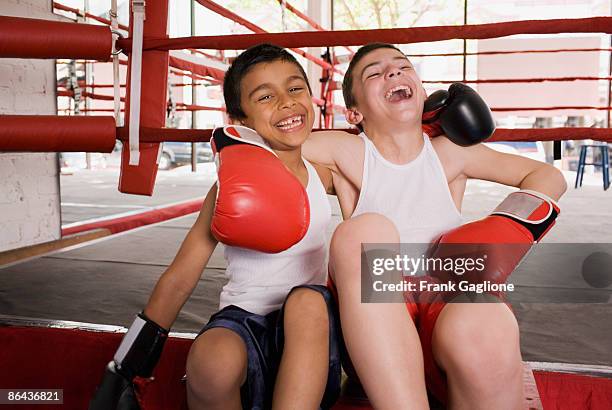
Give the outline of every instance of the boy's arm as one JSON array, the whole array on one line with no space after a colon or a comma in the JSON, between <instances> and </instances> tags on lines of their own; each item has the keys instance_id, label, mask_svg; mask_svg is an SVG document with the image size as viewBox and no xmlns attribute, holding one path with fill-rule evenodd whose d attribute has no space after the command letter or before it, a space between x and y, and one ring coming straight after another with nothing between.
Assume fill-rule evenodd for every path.
<instances>
[{"instance_id":1,"label":"boy's arm","mask_svg":"<svg viewBox=\"0 0 612 410\"><path fill-rule=\"evenodd\" d=\"M302 146L302 154L307 161L323 166L335 172L338 172L338 163L342 151L342 147L347 145L347 138L356 137L352 134L342 131L333 131L317 131L312 133Z\"/></svg>"},{"instance_id":2,"label":"boy's arm","mask_svg":"<svg viewBox=\"0 0 612 410\"><path fill-rule=\"evenodd\" d=\"M470 178L486 180L542 193L556 200L560 198L566 190L567 184L561 172L552 165L516 155L498 152L482 144L478 144L470 147L458 147L448 141L450 150L447 154L447 158L454 163L451 167L457 169L458 173Z\"/></svg>"},{"instance_id":3,"label":"boy's arm","mask_svg":"<svg viewBox=\"0 0 612 410\"><path fill-rule=\"evenodd\" d=\"M216 240L210 230L212 214L214 209L217 190L216 183L207 194L197 220L188 233L173 261L157 282L144 311L146 316L164 328L169 329L176 318L180 310L189 297L198 282L205 267L217 244Z\"/></svg>"},{"instance_id":4,"label":"boy's arm","mask_svg":"<svg viewBox=\"0 0 612 410\"><path fill-rule=\"evenodd\" d=\"M113 358L106 367L103 377L89 405L89 410L105 410L119 408L138 408L138 393L133 382L136 376L150 377L159 359L170 328L182 307L195 287L217 243L210 231L210 223L216 197L216 185L214 185L207 195L199 215L182 244L174 260L158 281L143 313L138 315L123 338Z\"/></svg>"},{"instance_id":5,"label":"boy's arm","mask_svg":"<svg viewBox=\"0 0 612 410\"><path fill-rule=\"evenodd\" d=\"M333 177L332 173L330 169L324 166L314 163L312 164L316 171L324 187L327 194L330 195L336 195L336 192L334 184Z\"/></svg>"}]
</instances>

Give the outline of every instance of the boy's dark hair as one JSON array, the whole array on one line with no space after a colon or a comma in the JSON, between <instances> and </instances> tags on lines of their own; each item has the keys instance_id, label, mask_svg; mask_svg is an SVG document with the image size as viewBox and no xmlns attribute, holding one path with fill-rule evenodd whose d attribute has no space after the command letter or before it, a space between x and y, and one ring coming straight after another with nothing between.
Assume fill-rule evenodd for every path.
<instances>
[{"instance_id":1,"label":"boy's dark hair","mask_svg":"<svg viewBox=\"0 0 612 410\"><path fill-rule=\"evenodd\" d=\"M273 62L278 60L295 64L304 78L311 96L313 94L309 84L308 79L304 70L297 60L284 48L271 44L264 43L249 48L237 56L225 74L223 86L223 91L227 114L233 119L243 119L247 117L243 111L240 104L241 100L241 94L240 90L241 82L244 77L256 64Z\"/></svg>"},{"instance_id":2,"label":"boy's dark hair","mask_svg":"<svg viewBox=\"0 0 612 410\"><path fill-rule=\"evenodd\" d=\"M357 103L352 91L353 81L353 76L355 67L360 60L372 51L383 48L387 48L396 50L403 54L404 54L400 49L393 45L388 43L374 42L365 45L358 49L358 50L350 61L346 74L344 76L342 87L343 95L346 107L350 109L356 106Z\"/></svg>"}]
</instances>

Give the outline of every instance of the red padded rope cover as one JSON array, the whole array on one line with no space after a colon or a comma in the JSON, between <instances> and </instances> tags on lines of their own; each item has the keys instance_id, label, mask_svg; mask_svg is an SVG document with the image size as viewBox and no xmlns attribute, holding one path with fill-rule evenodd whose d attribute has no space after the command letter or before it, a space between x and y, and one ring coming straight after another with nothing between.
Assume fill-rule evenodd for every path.
<instances>
[{"instance_id":1,"label":"red padded rope cover","mask_svg":"<svg viewBox=\"0 0 612 410\"><path fill-rule=\"evenodd\" d=\"M110 61L112 46L112 35L109 27L97 25L68 23L35 19L0 16L0 57L7 58L42 58L92 59L102 61Z\"/></svg>"},{"instance_id":2,"label":"red padded rope cover","mask_svg":"<svg viewBox=\"0 0 612 410\"><path fill-rule=\"evenodd\" d=\"M64 388L64 406L38 404L30 407L38 409L85 409L100 379L100 373L119 344L123 335L119 333L99 332L83 330L34 327L0 327L0 339L4 345L0 352L0 362L8 371L0 372L0 385L4 388ZM534 375L544 408L570 410L607 409L612 408L612 380L601 377L591 377L583 375L534 371ZM184 374L187 355L193 340L169 337L159 363L154 372L155 378L143 391L139 378L139 389L143 394L144 410L187 409L185 386L181 379ZM333 408L337 410L362 410L369 409L367 402L355 399L351 402L345 395Z\"/></svg>"},{"instance_id":3,"label":"red padded rope cover","mask_svg":"<svg viewBox=\"0 0 612 410\"><path fill-rule=\"evenodd\" d=\"M113 234L137 228L142 226L154 224L196 212L200 210L203 203L203 199L191 200L168 206L163 206L150 210L141 212L131 215L101 220L68 227L62 229L62 236L98 229L108 229Z\"/></svg>"},{"instance_id":4,"label":"red padded rope cover","mask_svg":"<svg viewBox=\"0 0 612 410\"><path fill-rule=\"evenodd\" d=\"M222 50L232 49L237 50L244 49L263 42L272 43L284 47L316 47L362 45L373 41L400 44L440 41L452 39L479 39L494 38L522 34L592 33L605 33L612 34L612 17L593 17L589 18L538 20L532 20L457 26L443 26L364 30L351 30L327 32L316 31L300 32L266 33L213 36L204 36L164 39L165 38L145 39L143 49L169 50L191 48L204 48ZM129 49L131 45L131 38L117 41L119 48Z\"/></svg>"},{"instance_id":5,"label":"red padded rope cover","mask_svg":"<svg viewBox=\"0 0 612 410\"><path fill-rule=\"evenodd\" d=\"M169 65L176 68L196 74L203 76L209 76L219 81L223 81L225 73L223 70L216 68L199 64L194 63L174 56L169 56Z\"/></svg>"},{"instance_id":6,"label":"red padded rope cover","mask_svg":"<svg viewBox=\"0 0 612 410\"><path fill-rule=\"evenodd\" d=\"M581 140L590 139L600 141L612 142L612 128L590 128L583 127L579 128L550 128L510 129L497 129L487 142L502 141L549 141L572 140Z\"/></svg>"},{"instance_id":7,"label":"red padded rope cover","mask_svg":"<svg viewBox=\"0 0 612 410\"><path fill-rule=\"evenodd\" d=\"M140 126L156 128L165 126L167 100L168 52L158 51L144 51L142 57L141 80L142 87L140 98L141 102L140 121ZM156 162L159 150L159 143L139 143L140 161L138 166L129 166L129 148L127 144L123 145L120 177L118 188L119 192L152 196L157 172L157 166ZM159 38L167 35L168 15L168 0L158 0L153 2L147 2L143 34L145 39L152 37ZM128 79L126 83L126 123L128 123L129 115L130 83L132 74L130 65L128 69Z\"/></svg>"},{"instance_id":8,"label":"red padded rope cover","mask_svg":"<svg viewBox=\"0 0 612 410\"><path fill-rule=\"evenodd\" d=\"M93 99L113 101L115 96L108 95L91 93L86 91L81 91L81 97L87 97ZM65 90L61 89L57 91L57 96L74 97L74 90ZM124 102L125 98L121 96L120 101Z\"/></svg>"},{"instance_id":9,"label":"red padded rope cover","mask_svg":"<svg viewBox=\"0 0 612 410\"><path fill-rule=\"evenodd\" d=\"M522 129L512 129L498 128L486 142L501 141L534 141L579 140L592 139L592 140L612 142L612 128L588 128L584 127L576 128L570 128ZM212 131L211 129L174 129L141 127L140 137L141 141L147 142L175 141L180 142L209 142ZM128 132L126 127L117 128L117 138L123 141L127 141ZM359 131L355 128L341 130L356 134ZM327 131L329 130L313 129L313 131Z\"/></svg>"},{"instance_id":10,"label":"red padded rope cover","mask_svg":"<svg viewBox=\"0 0 612 410\"><path fill-rule=\"evenodd\" d=\"M603 377L596 377L578 374L560 373L541 371L534 371L534 375L542 403L544 409L573 410L587 410L608 409L612 408L612 379Z\"/></svg>"},{"instance_id":11,"label":"red padded rope cover","mask_svg":"<svg viewBox=\"0 0 612 410\"><path fill-rule=\"evenodd\" d=\"M140 142L161 142L165 141L186 142L209 142L212 135L212 129L190 129L168 128L162 128L140 127ZM128 141L129 129L128 127L119 127L117 130L117 138L123 141Z\"/></svg>"},{"instance_id":12,"label":"red padded rope cover","mask_svg":"<svg viewBox=\"0 0 612 410\"><path fill-rule=\"evenodd\" d=\"M99 152L110 153L115 145L116 133L116 126L114 118L110 116L93 116L89 117L75 116L20 115L2 115L0 119L0 151L54 152Z\"/></svg>"}]
</instances>

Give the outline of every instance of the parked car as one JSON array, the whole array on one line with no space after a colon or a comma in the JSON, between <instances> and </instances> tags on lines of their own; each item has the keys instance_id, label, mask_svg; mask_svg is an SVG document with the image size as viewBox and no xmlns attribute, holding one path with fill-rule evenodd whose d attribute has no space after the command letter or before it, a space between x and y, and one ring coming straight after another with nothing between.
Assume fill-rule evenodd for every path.
<instances>
[{"instance_id":1,"label":"parked car","mask_svg":"<svg viewBox=\"0 0 612 410\"><path fill-rule=\"evenodd\" d=\"M546 156L542 141L499 141L497 142L493 142L485 143L487 146L498 151L508 153L521 155L529 158L543 162L546 162Z\"/></svg>"},{"instance_id":2,"label":"parked car","mask_svg":"<svg viewBox=\"0 0 612 410\"><path fill-rule=\"evenodd\" d=\"M85 152L60 152L59 155L60 166L63 172L67 172L71 170L84 169L87 167L86 154ZM94 169L102 169L107 167L107 154L97 153L90 153L91 167Z\"/></svg>"},{"instance_id":3,"label":"parked car","mask_svg":"<svg viewBox=\"0 0 612 410\"><path fill-rule=\"evenodd\" d=\"M187 164L191 162L191 143L177 142L164 142L163 144L162 153L158 164L159 169L166 170L175 165ZM202 142L200 143L196 143L197 149L197 162L209 162L213 160L213 154L211 146L209 142Z\"/></svg>"}]
</instances>

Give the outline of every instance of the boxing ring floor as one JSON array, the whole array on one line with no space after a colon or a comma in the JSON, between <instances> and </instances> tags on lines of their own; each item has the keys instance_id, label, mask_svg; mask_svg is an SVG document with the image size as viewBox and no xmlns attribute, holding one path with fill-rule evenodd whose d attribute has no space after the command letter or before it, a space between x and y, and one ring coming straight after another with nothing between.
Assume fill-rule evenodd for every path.
<instances>
[{"instance_id":1,"label":"boxing ring floor","mask_svg":"<svg viewBox=\"0 0 612 410\"><path fill-rule=\"evenodd\" d=\"M191 215L136 229L0 268L0 315L115 325L129 327L136 313L144 307L158 277L171 262L197 215ZM570 301L580 300L587 303L563 303L563 299L550 303L514 303L513 308L520 324L522 353L525 361L612 366L612 287L594 290L580 278L573 278L571 289L564 289L563 294ZM612 242L612 196L598 187L587 187L580 190L569 189L561 203L562 215L547 239L550 243L571 241L578 242ZM176 332L197 333L217 308L220 289L225 284L223 250L222 244L216 249L195 290L179 315L172 330ZM479 182L469 186L465 197L463 213L467 220L483 216L512 189ZM538 271L538 281L518 279L516 285L530 292L542 290L555 280ZM328 229L330 235L341 217L335 198L330 197L335 220ZM532 255L530 261L537 270L538 263L548 263L545 256ZM197 191L203 192L201 184Z\"/></svg>"}]
</instances>

